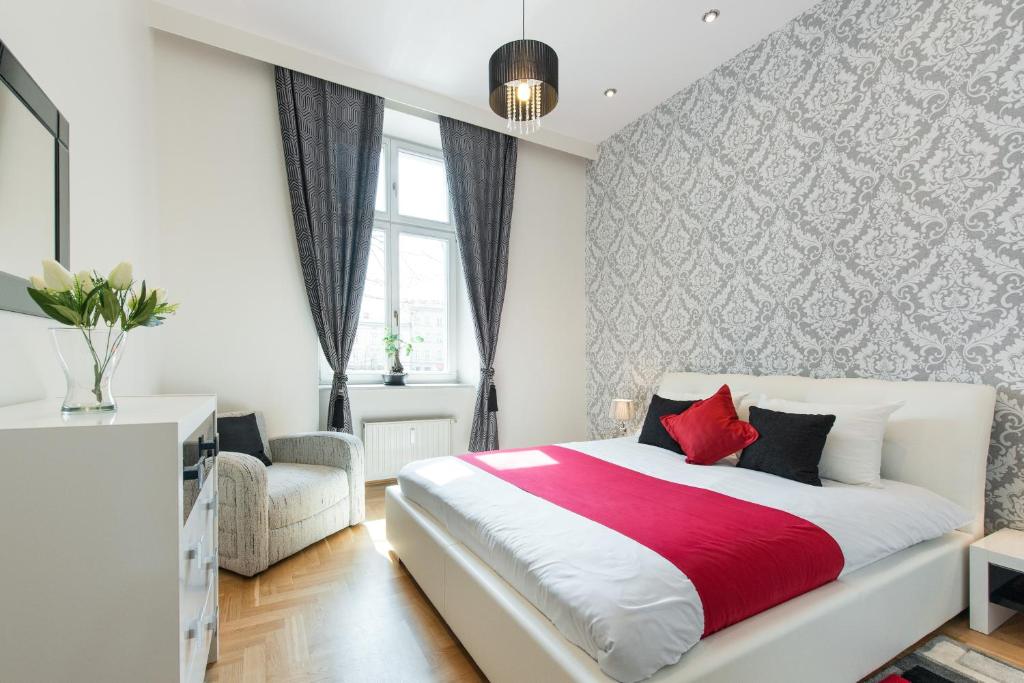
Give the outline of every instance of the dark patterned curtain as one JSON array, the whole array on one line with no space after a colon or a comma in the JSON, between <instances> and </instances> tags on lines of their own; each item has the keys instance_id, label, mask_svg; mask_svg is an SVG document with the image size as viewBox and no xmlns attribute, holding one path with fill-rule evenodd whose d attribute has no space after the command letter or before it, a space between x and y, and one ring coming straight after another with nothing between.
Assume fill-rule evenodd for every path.
<instances>
[{"instance_id":1,"label":"dark patterned curtain","mask_svg":"<svg viewBox=\"0 0 1024 683\"><path fill-rule=\"evenodd\" d=\"M345 372L355 337L370 248L382 136L384 99L277 66L275 71L284 153L298 250L308 301L322 349L334 373L328 412L328 427L335 431L353 432Z\"/></svg>"},{"instance_id":2,"label":"dark patterned curtain","mask_svg":"<svg viewBox=\"0 0 1024 683\"><path fill-rule=\"evenodd\" d=\"M469 447L472 452L498 449L497 402L493 364L497 343L506 284L509 242L517 158L517 139L456 120L440 116L440 129L449 190L481 364L481 376L477 394Z\"/></svg>"}]
</instances>

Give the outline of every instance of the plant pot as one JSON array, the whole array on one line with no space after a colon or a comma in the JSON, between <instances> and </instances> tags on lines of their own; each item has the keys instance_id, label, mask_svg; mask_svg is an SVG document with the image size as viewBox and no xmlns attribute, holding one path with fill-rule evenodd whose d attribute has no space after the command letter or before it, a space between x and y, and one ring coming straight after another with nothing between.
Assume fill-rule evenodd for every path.
<instances>
[{"instance_id":1,"label":"plant pot","mask_svg":"<svg viewBox=\"0 0 1024 683\"><path fill-rule=\"evenodd\" d=\"M390 373L381 375L385 386L405 386L407 374L405 373Z\"/></svg>"},{"instance_id":2,"label":"plant pot","mask_svg":"<svg viewBox=\"0 0 1024 683\"><path fill-rule=\"evenodd\" d=\"M63 413L108 412L116 411L116 401L112 393L111 384L123 352L127 334L117 328L96 328L89 330L76 327L50 328L52 338L65 375L67 390L61 409Z\"/></svg>"}]
</instances>

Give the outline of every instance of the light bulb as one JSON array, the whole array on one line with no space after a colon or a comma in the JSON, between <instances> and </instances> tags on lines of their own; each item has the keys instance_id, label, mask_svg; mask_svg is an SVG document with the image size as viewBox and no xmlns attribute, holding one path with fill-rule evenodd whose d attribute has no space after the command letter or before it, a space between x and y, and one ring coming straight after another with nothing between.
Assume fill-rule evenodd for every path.
<instances>
[{"instance_id":1,"label":"light bulb","mask_svg":"<svg viewBox=\"0 0 1024 683\"><path fill-rule=\"evenodd\" d=\"M525 102L530 100L531 96L531 88L529 84L524 82L518 86L517 91L517 98L521 101Z\"/></svg>"},{"instance_id":2,"label":"light bulb","mask_svg":"<svg viewBox=\"0 0 1024 683\"><path fill-rule=\"evenodd\" d=\"M715 21L720 15L720 11L716 9L711 9L704 14L702 20L703 18L704 23L711 23Z\"/></svg>"}]
</instances>

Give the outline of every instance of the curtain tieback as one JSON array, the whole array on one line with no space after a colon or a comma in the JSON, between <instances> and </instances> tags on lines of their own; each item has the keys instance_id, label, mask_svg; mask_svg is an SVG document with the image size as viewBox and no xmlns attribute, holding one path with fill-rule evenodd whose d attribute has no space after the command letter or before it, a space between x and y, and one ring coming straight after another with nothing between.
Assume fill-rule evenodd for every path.
<instances>
[{"instance_id":1,"label":"curtain tieback","mask_svg":"<svg viewBox=\"0 0 1024 683\"><path fill-rule=\"evenodd\" d=\"M348 376L343 372L335 372L333 378L333 386L335 395L331 404L330 417L330 427L336 431L343 431L345 428L345 390L348 380Z\"/></svg>"},{"instance_id":2,"label":"curtain tieback","mask_svg":"<svg viewBox=\"0 0 1024 683\"><path fill-rule=\"evenodd\" d=\"M481 367L480 370L482 379L486 380L489 389L487 401L487 412L491 413L498 412L498 407L496 389L493 381L495 373L493 367Z\"/></svg>"}]
</instances>

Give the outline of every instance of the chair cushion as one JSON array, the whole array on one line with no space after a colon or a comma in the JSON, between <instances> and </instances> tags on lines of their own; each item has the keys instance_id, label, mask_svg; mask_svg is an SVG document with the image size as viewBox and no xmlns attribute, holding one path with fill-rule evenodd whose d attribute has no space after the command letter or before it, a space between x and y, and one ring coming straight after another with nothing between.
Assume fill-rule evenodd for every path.
<instances>
[{"instance_id":1,"label":"chair cushion","mask_svg":"<svg viewBox=\"0 0 1024 683\"><path fill-rule=\"evenodd\" d=\"M245 411L218 411L218 422L220 418L235 418L250 415L254 415L259 432L259 436L263 446L263 452L269 461L273 461L273 457L270 446L264 417L262 411L243 410ZM222 446L222 450L232 450ZM247 453L249 451L242 451Z\"/></svg>"},{"instance_id":2,"label":"chair cushion","mask_svg":"<svg viewBox=\"0 0 1024 683\"><path fill-rule=\"evenodd\" d=\"M278 529L311 517L348 498L349 492L348 476L345 470L327 466L278 462L266 469L269 504L269 529Z\"/></svg>"}]
</instances>

